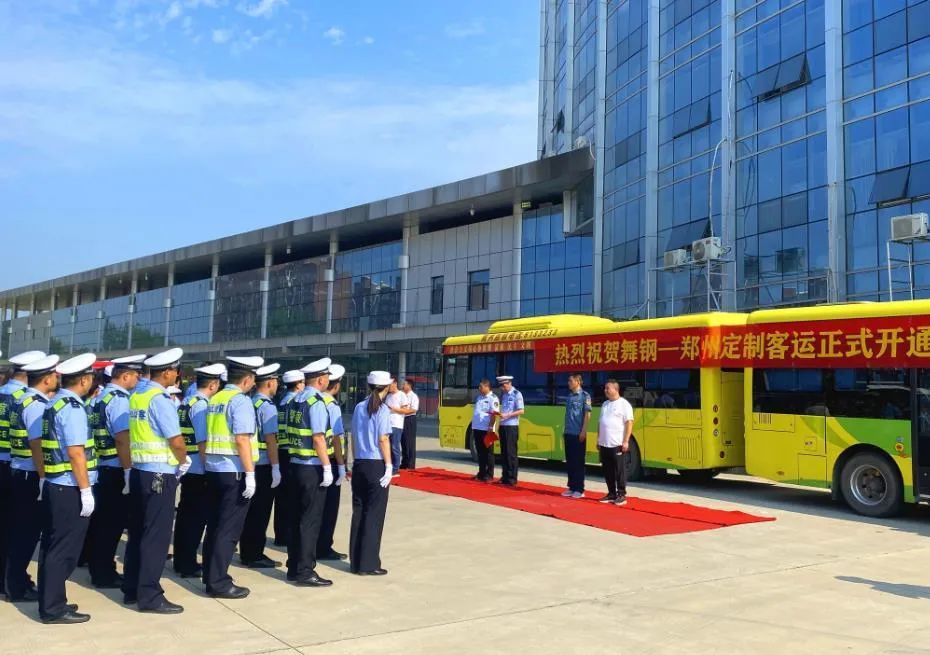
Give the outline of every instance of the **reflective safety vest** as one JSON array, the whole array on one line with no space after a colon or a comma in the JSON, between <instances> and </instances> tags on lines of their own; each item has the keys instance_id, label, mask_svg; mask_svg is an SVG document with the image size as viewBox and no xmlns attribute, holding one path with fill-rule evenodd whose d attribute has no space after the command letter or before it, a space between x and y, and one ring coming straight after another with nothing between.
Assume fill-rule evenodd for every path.
<instances>
[{"instance_id":1,"label":"reflective safety vest","mask_svg":"<svg viewBox=\"0 0 930 655\"><path fill-rule=\"evenodd\" d=\"M10 417L14 407L26 393L26 388L22 387L17 389L11 394L4 394L0 395L0 454L6 453L10 453L10 439L9 435L10 421Z\"/></svg>"},{"instance_id":2,"label":"reflective safety vest","mask_svg":"<svg viewBox=\"0 0 930 655\"><path fill-rule=\"evenodd\" d=\"M108 428L106 410L108 405L115 397L128 398L130 394L117 389L111 389L94 403L90 412L90 423L97 456L102 458L113 457L117 456L115 436L110 433Z\"/></svg>"},{"instance_id":3,"label":"reflective safety vest","mask_svg":"<svg viewBox=\"0 0 930 655\"><path fill-rule=\"evenodd\" d=\"M161 395L168 398L164 391L155 386L141 393L133 393L130 397L130 409L129 418L131 457L133 463L142 464L167 464L173 466L179 465L177 460L168 444L167 438L161 437L154 432L149 421L149 413L151 404L155 397Z\"/></svg>"},{"instance_id":4,"label":"reflective safety vest","mask_svg":"<svg viewBox=\"0 0 930 655\"><path fill-rule=\"evenodd\" d=\"M28 431L25 424L23 416L24 410L35 402L40 402L47 405L49 402L46 398L36 393L27 396L20 402L14 405L10 415L10 427L9 431L10 445L10 453L12 458L31 459L32 453L30 449Z\"/></svg>"},{"instance_id":5,"label":"reflective safety vest","mask_svg":"<svg viewBox=\"0 0 930 655\"><path fill-rule=\"evenodd\" d=\"M47 478L56 478L72 471L72 465L64 456L55 420L59 413L66 407L70 405L72 409L82 411L89 424L89 419L87 407L76 399L69 396L57 399L52 405L45 410L41 443L42 447L45 474ZM97 465L93 439L88 438L84 445L86 462L88 472L95 470Z\"/></svg>"},{"instance_id":6,"label":"reflective safety vest","mask_svg":"<svg viewBox=\"0 0 930 655\"><path fill-rule=\"evenodd\" d=\"M190 415L192 410L198 402L209 402L199 395L195 395L182 402L178 409L178 413L182 436L184 437L187 452L190 454L199 453L199 447L196 438L194 427Z\"/></svg>"},{"instance_id":7,"label":"reflective safety vest","mask_svg":"<svg viewBox=\"0 0 930 655\"><path fill-rule=\"evenodd\" d=\"M232 429L227 419L227 409L232 398L243 393L237 389L224 389L216 394L210 399L207 411L207 432L206 453L216 455L235 456L239 454L236 443L236 435L232 433ZM259 448L257 435L253 434L250 439L253 464L259 460Z\"/></svg>"},{"instance_id":8,"label":"reflective safety vest","mask_svg":"<svg viewBox=\"0 0 930 655\"><path fill-rule=\"evenodd\" d=\"M288 417L288 425L290 433L290 456L302 459L308 459L319 456L313 444L313 430L303 422L302 404L311 407L320 402L327 406L334 401L330 399L326 399L316 391L302 402L293 401L289 404ZM327 419L325 435L327 454L334 455L333 436L328 410L326 411Z\"/></svg>"},{"instance_id":9,"label":"reflective safety vest","mask_svg":"<svg viewBox=\"0 0 930 655\"><path fill-rule=\"evenodd\" d=\"M267 403L272 402L264 397L254 399L253 406L256 413L256 431L259 450L267 450L267 445L265 441L265 436L263 432L261 420L259 418L259 411L262 406Z\"/></svg>"},{"instance_id":10,"label":"reflective safety vest","mask_svg":"<svg viewBox=\"0 0 930 655\"><path fill-rule=\"evenodd\" d=\"M278 431L277 436L278 450L288 450L289 446L290 438L288 426L288 408L291 401L290 400L283 402L278 406Z\"/></svg>"}]
</instances>

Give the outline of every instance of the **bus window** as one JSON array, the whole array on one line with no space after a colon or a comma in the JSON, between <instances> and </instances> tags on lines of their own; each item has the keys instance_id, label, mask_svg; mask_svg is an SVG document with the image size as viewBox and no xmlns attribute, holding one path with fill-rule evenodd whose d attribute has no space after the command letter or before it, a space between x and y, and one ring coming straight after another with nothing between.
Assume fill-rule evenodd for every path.
<instances>
[{"instance_id":1,"label":"bus window","mask_svg":"<svg viewBox=\"0 0 930 655\"><path fill-rule=\"evenodd\" d=\"M835 369L833 373L833 390L828 403L831 415L841 417L904 420L911 420L911 389L908 371L904 369Z\"/></svg>"},{"instance_id":2,"label":"bus window","mask_svg":"<svg viewBox=\"0 0 930 655\"><path fill-rule=\"evenodd\" d=\"M491 383L493 389L496 385L497 365L497 355L472 355L470 358L470 373L469 388L471 392L476 393L478 385L482 379L488 379Z\"/></svg>"},{"instance_id":3,"label":"bus window","mask_svg":"<svg viewBox=\"0 0 930 655\"><path fill-rule=\"evenodd\" d=\"M505 353L502 373L514 376L514 385L522 394L526 405L548 405L552 403L552 394L550 386L550 377L548 373L540 373L535 371L533 366L534 356L532 351Z\"/></svg>"},{"instance_id":4,"label":"bus window","mask_svg":"<svg viewBox=\"0 0 930 655\"><path fill-rule=\"evenodd\" d=\"M661 409L700 409L700 369L670 369L668 370L649 370L645 371L643 406Z\"/></svg>"},{"instance_id":5,"label":"bus window","mask_svg":"<svg viewBox=\"0 0 930 655\"><path fill-rule=\"evenodd\" d=\"M443 361L442 378L442 402L444 406L464 406L470 402L471 393L468 384L468 377L469 357L465 355L444 357Z\"/></svg>"},{"instance_id":6,"label":"bus window","mask_svg":"<svg viewBox=\"0 0 930 655\"><path fill-rule=\"evenodd\" d=\"M823 379L823 371L819 369L753 369L753 412L804 415L825 415L826 407Z\"/></svg>"}]
</instances>

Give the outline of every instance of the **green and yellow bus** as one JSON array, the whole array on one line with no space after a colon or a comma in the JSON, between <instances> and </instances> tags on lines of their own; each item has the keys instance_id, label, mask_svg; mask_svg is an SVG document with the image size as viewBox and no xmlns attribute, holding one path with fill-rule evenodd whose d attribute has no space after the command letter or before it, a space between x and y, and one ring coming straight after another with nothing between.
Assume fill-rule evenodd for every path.
<instances>
[{"instance_id":1,"label":"green and yellow bus","mask_svg":"<svg viewBox=\"0 0 930 655\"><path fill-rule=\"evenodd\" d=\"M752 475L784 483L828 489L861 515L894 516L904 503L930 500L930 300L761 310L747 314L715 313L621 322L587 316L561 315L499 321L484 334L448 338L444 344L441 378L440 445L474 450L470 438L471 405L479 379L509 373L523 394L527 409L520 426L519 453L525 457L563 461L562 433L568 373L581 372L596 407L589 423L588 462L597 462L595 434L604 381L615 377L635 410L634 441L628 463L630 479L639 479L646 469L676 470L684 477L707 480L723 469L743 468Z\"/></svg>"}]
</instances>

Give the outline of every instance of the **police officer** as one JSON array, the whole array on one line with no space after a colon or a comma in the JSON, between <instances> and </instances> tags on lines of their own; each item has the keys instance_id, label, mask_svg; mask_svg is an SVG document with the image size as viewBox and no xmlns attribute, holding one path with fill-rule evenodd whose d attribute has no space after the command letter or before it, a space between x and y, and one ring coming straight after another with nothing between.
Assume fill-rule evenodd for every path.
<instances>
[{"instance_id":1,"label":"police officer","mask_svg":"<svg viewBox=\"0 0 930 655\"><path fill-rule=\"evenodd\" d=\"M61 377L61 390L52 400L45 412L42 440L46 486L44 493L44 522L38 568L39 600L39 616L46 624L72 624L87 622L91 616L76 611L76 607L67 603L66 581L75 568L95 506L93 487L97 478L95 449L85 400L97 383L93 366L97 357L88 353L70 359L60 364L55 370Z\"/></svg>"},{"instance_id":2,"label":"police officer","mask_svg":"<svg viewBox=\"0 0 930 655\"><path fill-rule=\"evenodd\" d=\"M582 388L582 375L577 373L569 376L568 380L569 394L566 401L563 435L568 483L566 491L562 493L563 497L579 499L584 497L585 475L585 462L587 427L592 407L591 396Z\"/></svg>"},{"instance_id":3,"label":"police officer","mask_svg":"<svg viewBox=\"0 0 930 655\"><path fill-rule=\"evenodd\" d=\"M96 510L90 521L87 540L88 566L93 586L103 589L121 589L122 577L116 572L115 557L120 539L128 521L128 500L130 472L132 465L129 432L129 397L138 382L144 354L114 359L109 382L92 406L91 425L98 465L97 482L94 488Z\"/></svg>"},{"instance_id":4,"label":"police officer","mask_svg":"<svg viewBox=\"0 0 930 655\"><path fill-rule=\"evenodd\" d=\"M501 389L501 406L500 435L502 462L501 484L512 486L517 485L518 469L518 444L520 415L524 414L524 400L521 392L513 387L513 377L508 374L496 377Z\"/></svg>"},{"instance_id":5,"label":"police officer","mask_svg":"<svg viewBox=\"0 0 930 655\"><path fill-rule=\"evenodd\" d=\"M178 481L192 465L181 431L176 408L164 390L176 382L183 350L175 348L145 359L143 363L150 371L151 376L144 391L136 390L130 398L129 430L131 455L129 540L126 550L123 586L124 604L138 603L138 611L162 614L182 613L184 608L167 600L159 581L166 561L170 543Z\"/></svg>"},{"instance_id":6,"label":"police officer","mask_svg":"<svg viewBox=\"0 0 930 655\"><path fill-rule=\"evenodd\" d=\"M0 594L5 594L4 582L6 565L6 555L8 547L8 528L13 501L11 480L9 431L11 407L26 394L28 378L22 367L27 364L43 359L47 355L40 351L30 351L10 358L10 367L7 371L9 378L0 388Z\"/></svg>"},{"instance_id":7,"label":"police officer","mask_svg":"<svg viewBox=\"0 0 930 655\"><path fill-rule=\"evenodd\" d=\"M478 386L478 393L474 405L473 416L471 424L472 442L475 446L478 458L478 472L474 479L483 482L492 482L494 475L494 457L493 444L485 445L485 437L494 424L496 414L500 414L500 404L496 395L492 393L490 380L482 379Z\"/></svg>"},{"instance_id":8,"label":"police officer","mask_svg":"<svg viewBox=\"0 0 930 655\"><path fill-rule=\"evenodd\" d=\"M208 516L207 511L206 479L204 466L207 435L207 410L209 401L220 389L220 376L226 372L225 364L213 364L194 369L196 376L196 392L182 403L178 410L180 428L192 465L180 482L181 490L174 531L173 560L174 571L184 578L200 578L203 572L201 565L197 563L197 551L203 538Z\"/></svg>"},{"instance_id":9,"label":"police officer","mask_svg":"<svg viewBox=\"0 0 930 655\"><path fill-rule=\"evenodd\" d=\"M264 550L268 525L270 520L275 491L282 481L278 457L278 411L271 399L277 394L279 364L275 363L259 368L256 372L256 386L253 398L253 406L255 410L259 444L259 458L255 465L256 492L250 503L239 543L240 558L242 563L249 568L272 568L281 565L265 555Z\"/></svg>"},{"instance_id":10,"label":"police officer","mask_svg":"<svg viewBox=\"0 0 930 655\"><path fill-rule=\"evenodd\" d=\"M323 358L304 367L306 389L294 399L288 418L293 440L290 449L292 515L290 541L288 546L287 579L303 586L323 587L332 585L332 581L321 577L316 572L316 550L326 498L326 488L334 482L331 459L334 453L329 415L322 393L328 386L330 358Z\"/></svg>"},{"instance_id":11,"label":"police officer","mask_svg":"<svg viewBox=\"0 0 930 655\"><path fill-rule=\"evenodd\" d=\"M345 560L347 555L334 550L334 534L337 522L341 496L341 487L346 478L345 453L346 449L343 443L344 428L341 408L336 400L345 371L344 367L338 364L332 364L329 368L329 381L327 389L323 394L329 416L333 437L334 457L337 463L338 475L334 483L326 489L326 498L317 545L317 560Z\"/></svg>"},{"instance_id":12,"label":"police officer","mask_svg":"<svg viewBox=\"0 0 930 655\"><path fill-rule=\"evenodd\" d=\"M283 373L282 380L286 387L286 391L280 400L278 406L278 452L282 483L275 489L274 508L274 542L276 546L287 546L289 541L290 525L290 496L288 490L288 480L290 464L289 448L291 437L289 432L287 416L289 406L294 399L305 387L305 376L300 370L291 370Z\"/></svg>"},{"instance_id":13,"label":"police officer","mask_svg":"<svg viewBox=\"0 0 930 655\"><path fill-rule=\"evenodd\" d=\"M390 411L384 402L392 380L390 374L384 371L371 371L368 376L369 396L355 407L352 418L352 439L354 456L352 485L353 509L350 537L350 570L359 575L384 576L388 572L381 566L380 547L388 499L388 490L392 477L392 460Z\"/></svg>"},{"instance_id":14,"label":"police officer","mask_svg":"<svg viewBox=\"0 0 930 655\"><path fill-rule=\"evenodd\" d=\"M39 503L44 482L43 454L41 448L42 427L45 409L58 387L58 376L55 369L61 359L56 355L51 355L22 367L27 376L29 389L12 407L10 417L12 508L9 525L2 527L10 532L5 575L5 587L7 599L11 601L38 601L38 595L27 573L27 568L38 542L42 526Z\"/></svg>"},{"instance_id":15,"label":"police officer","mask_svg":"<svg viewBox=\"0 0 930 655\"><path fill-rule=\"evenodd\" d=\"M203 553L203 580L208 594L216 598L239 599L247 597L250 589L235 585L228 570L247 515L249 504L256 491L255 464L259 458L255 410L247 395L255 385L256 371L264 365L262 357L227 357L227 386L209 400L207 420L206 471L208 506L208 518Z\"/></svg>"}]
</instances>

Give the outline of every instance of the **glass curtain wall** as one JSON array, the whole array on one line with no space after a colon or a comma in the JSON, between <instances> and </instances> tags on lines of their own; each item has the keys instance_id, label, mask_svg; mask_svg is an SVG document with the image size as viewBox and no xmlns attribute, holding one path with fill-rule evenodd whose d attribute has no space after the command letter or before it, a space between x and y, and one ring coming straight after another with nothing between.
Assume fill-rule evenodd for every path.
<instances>
[{"instance_id":1,"label":"glass curtain wall","mask_svg":"<svg viewBox=\"0 0 930 655\"><path fill-rule=\"evenodd\" d=\"M165 301L168 296L168 288L163 288L137 293L135 297L135 310L133 316L133 324L132 345L134 349L163 347L165 340Z\"/></svg>"},{"instance_id":2,"label":"glass curtain wall","mask_svg":"<svg viewBox=\"0 0 930 655\"><path fill-rule=\"evenodd\" d=\"M116 351L125 350L128 346L128 337L130 316L129 312L130 296L123 296L106 299L101 303L102 315L102 351Z\"/></svg>"},{"instance_id":3,"label":"glass curtain wall","mask_svg":"<svg viewBox=\"0 0 930 655\"><path fill-rule=\"evenodd\" d=\"M57 309L50 315L53 323L50 334L49 348L49 352L55 354L70 353L71 349L72 327L71 320L72 312L71 308Z\"/></svg>"},{"instance_id":4,"label":"glass curtain wall","mask_svg":"<svg viewBox=\"0 0 930 655\"><path fill-rule=\"evenodd\" d=\"M594 143L596 113L595 108L596 95L595 91L596 83L597 44L596 35L598 0L576 0L574 20L574 46L575 52L573 76L574 83L573 96L574 103L573 110L574 129L568 132L568 137L585 137L589 143ZM567 149L574 149L574 144L569 142Z\"/></svg>"},{"instance_id":5,"label":"glass curtain wall","mask_svg":"<svg viewBox=\"0 0 930 655\"><path fill-rule=\"evenodd\" d=\"M376 246L338 253L335 259L335 275L333 309L333 332L341 332L387 328L400 321L400 301L401 273L398 267L403 245L399 241Z\"/></svg>"},{"instance_id":6,"label":"glass curtain wall","mask_svg":"<svg viewBox=\"0 0 930 655\"><path fill-rule=\"evenodd\" d=\"M261 283L264 277L264 269L255 269L247 271L216 277L216 292L213 325L213 338L215 342L260 339L262 318L262 302Z\"/></svg>"},{"instance_id":7,"label":"glass curtain wall","mask_svg":"<svg viewBox=\"0 0 930 655\"><path fill-rule=\"evenodd\" d=\"M75 315L72 346L71 350L73 353L96 352L100 350L101 340L101 321L99 317L99 313L102 307L102 303L98 301L80 305L75 308Z\"/></svg>"},{"instance_id":8,"label":"glass curtain wall","mask_svg":"<svg viewBox=\"0 0 930 655\"><path fill-rule=\"evenodd\" d=\"M172 299L173 304L169 329L169 342L173 345L198 344L208 343L210 339L210 303L209 299L210 279L205 279L173 286Z\"/></svg>"},{"instance_id":9,"label":"glass curtain wall","mask_svg":"<svg viewBox=\"0 0 930 655\"><path fill-rule=\"evenodd\" d=\"M567 40L569 2L565 0L558 0L556 6L555 27L556 31L555 50L555 69L553 123L549 128L553 133L553 154L557 154L569 149L568 143L571 133L571 126L566 124L567 87L568 55L570 45Z\"/></svg>"},{"instance_id":10,"label":"glass curtain wall","mask_svg":"<svg viewBox=\"0 0 930 655\"><path fill-rule=\"evenodd\" d=\"M288 263L273 267L270 272L268 308L268 337L275 337L325 333L326 324L327 284L324 271L328 268L329 256L315 259Z\"/></svg>"}]
</instances>

